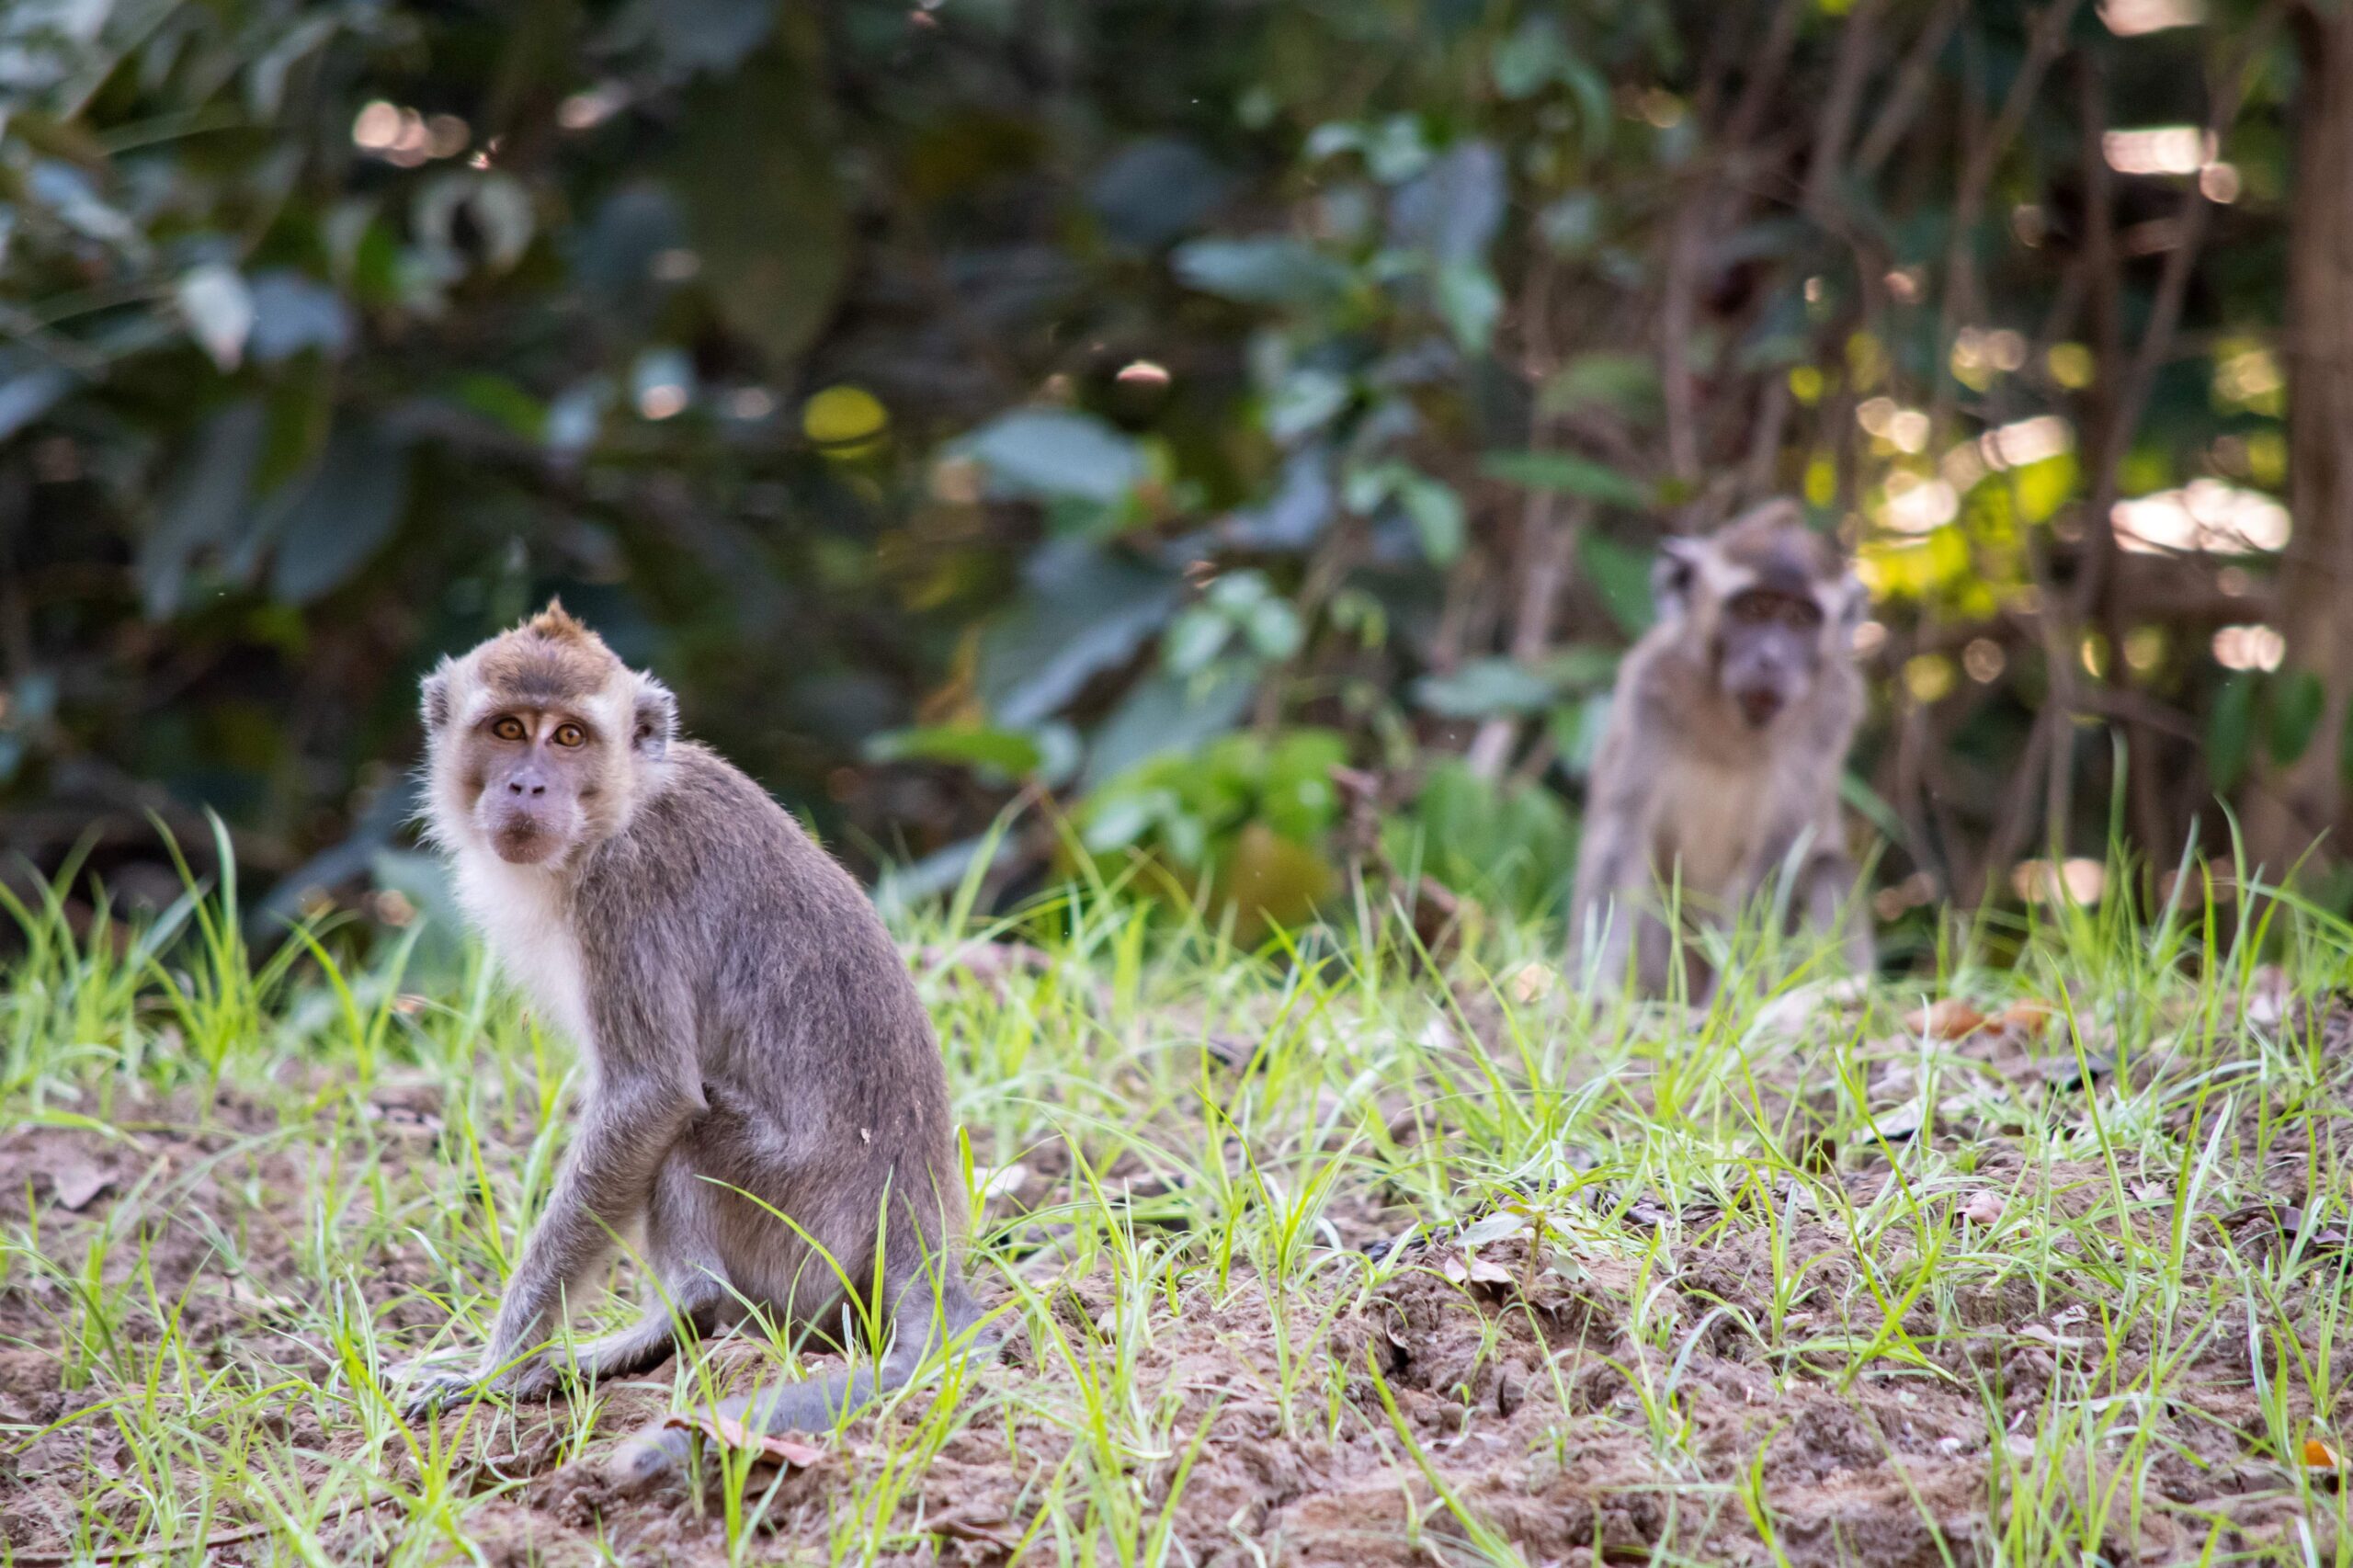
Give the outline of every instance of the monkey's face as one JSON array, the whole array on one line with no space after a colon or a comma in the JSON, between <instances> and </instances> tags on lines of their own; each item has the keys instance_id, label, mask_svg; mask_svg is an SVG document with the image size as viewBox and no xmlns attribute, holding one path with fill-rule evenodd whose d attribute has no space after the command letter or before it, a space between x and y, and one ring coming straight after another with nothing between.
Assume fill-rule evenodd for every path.
<instances>
[{"instance_id":1,"label":"monkey's face","mask_svg":"<svg viewBox=\"0 0 2353 1568\"><path fill-rule=\"evenodd\" d=\"M1738 592L1724 602L1718 620L1715 651L1718 683L1752 729L1762 730L1787 709L1804 699L1818 672L1825 615L1815 596L1759 586Z\"/></svg>"},{"instance_id":2,"label":"monkey's face","mask_svg":"<svg viewBox=\"0 0 2353 1568\"><path fill-rule=\"evenodd\" d=\"M585 717L559 710L504 710L487 714L468 738L465 781L477 787L472 815L483 840L504 860L517 865L538 865L559 859L583 839L588 810L598 795L604 742Z\"/></svg>"},{"instance_id":3,"label":"monkey's face","mask_svg":"<svg viewBox=\"0 0 2353 1568\"><path fill-rule=\"evenodd\" d=\"M597 636L551 602L547 610L458 658L445 659L422 683L422 711L426 733L431 834L444 847L461 856L487 851L510 864L556 867L623 829L636 806L659 788L676 725L676 701L657 679L628 669Z\"/></svg>"}]
</instances>

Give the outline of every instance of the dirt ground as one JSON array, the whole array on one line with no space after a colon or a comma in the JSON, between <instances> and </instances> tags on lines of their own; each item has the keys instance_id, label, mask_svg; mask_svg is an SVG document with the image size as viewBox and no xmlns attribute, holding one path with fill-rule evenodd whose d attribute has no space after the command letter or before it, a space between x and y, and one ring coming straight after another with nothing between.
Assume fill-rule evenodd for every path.
<instances>
[{"instance_id":1,"label":"dirt ground","mask_svg":"<svg viewBox=\"0 0 2353 1568\"><path fill-rule=\"evenodd\" d=\"M1139 1384L1173 1406L1172 1451L1143 1461L1143 1496L1169 1496L1167 1562L1372 1565L1477 1559L1462 1516L1479 1519L1531 1564L1661 1562L1919 1564L2021 1560L2018 1497L2076 1532L2077 1562L2162 1563L2276 1549L2328 1560L2339 1523L2307 1506L2272 1457L2244 1318L2153 1346L2146 1325L2104 1342L2100 1325L2119 1303L2097 1267L2003 1275L1980 1258L1907 1306L1918 1365L1882 1356L1858 1377L1850 1351L1885 1325L1837 1321L1829 1303L1854 1299L1858 1262L1843 1223L1782 1195L1778 1251L1762 1203L1669 1211L1647 1195L1598 1183L1532 1223L1509 1213L1388 1256L1399 1214L1372 1191L1331 1205L1333 1234L1367 1261L1321 1272L1272 1312L1245 1265L1132 1323L1104 1322L1112 1297L1083 1281L1054 1299L1071 1326L1141 1335ZM186 1102L115 1106L115 1131L30 1125L0 1136L0 1189L71 1274L101 1225L116 1240L95 1267L104 1281L151 1278L155 1311L128 1316L153 1333L169 1312L202 1366L251 1363L256 1385L334 1358L290 1294L311 1290L296 1264L321 1172L287 1103L222 1097L201 1127ZM927 1462L904 1466L904 1438L863 1417L815 1463L778 1478L758 1553L790 1561L822 1556L835 1508L876 1498L875 1467L902 1464L894 1562L980 1564L1064 1558L1091 1525L1083 1515L1040 1516L1040 1483L1087 1435L1038 1415L1069 1400L1017 1332ZM618 1500L595 1473L607 1439L662 1412L668 1370L611 1391L585 1451L569 1459L565 1404L528 1404L485 1418L443 1415L444 1435L464 1446L465 1527L487 1563L727 1562L722 1510L707 1499ZM0 1534L22 1563L57 1560L57 1528L84 1489L138 1462L64 1348L88 1317L74 1289L18 1267L0 1294ZM2101 1162L2026 1169L1995 1144L1972 1182L2013 1203L2040 1188L2065 1211L2095 1217L2120 1192L2161 1227L2177 1196L2163 1176L2122 1187ZM381 1329L426 1331L438 1322L417 1251L383 1244L364 1284ZM2284 1245L2294 1212L2196 1226L2182 1275L2193 1279ZM303 1414L275 1431L283 1451L321 1480L368 1453L356 1426L330 1433ZM324 1532L339 1561L380 1561L401 1546L399 1518L362 1506ZM438 1124L429 1096L407 1090L374 1101L384 1148L428 1148ZM273 1538L222 1519L208 1562L284 1561ZM2109 1411L2104 1430L2051 1434L2054 1381L2076 1406ZM1882 1165L1836 1176L1857 1206L1901 1177ZM2333 1385L2353 1366L2318 1327L2305 1349ZM212 1263L220 1233L241 1238L245 1275L223 1279ZM1647 1259L1611 1238L1664 1226L1675 1241ZM1310 1351L1305 1393L1278 1398L1285 1366ZM402 1480L411 1462L393 1443L383 1473ZM2282 1202L2306 1200L2283 1176Z\"/></svg>"}]
</instances>

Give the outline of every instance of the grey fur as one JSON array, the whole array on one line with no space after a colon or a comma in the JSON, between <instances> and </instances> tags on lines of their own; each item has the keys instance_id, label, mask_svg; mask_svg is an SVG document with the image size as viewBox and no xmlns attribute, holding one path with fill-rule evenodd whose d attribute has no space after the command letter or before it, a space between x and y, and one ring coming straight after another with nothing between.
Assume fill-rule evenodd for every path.
<instances>
[{"instance_id":1,"label":"grey fur","mask_svg":"<svg viewBox=\"0 0 2353 1568\"><path fill-rule=\"evenodd\" d=\"M1802 529L1792 506L1763 507L1708 540L1676 540L1659 563L1660 619L1622 661L1590 786L1572 909L1572 963L1586 963L1604 985L1631 978L1643 994L1665 992L1679 957L1686 963L1693 998L1707 994L1713 978L1675 936L1665 905L1671 893L1685 901L1672 915L1730 920L1758 896L1786 887L1790 921L1837 934L1848 965L1864 972L1874 957L1867 914L1853 896L1857 876L1846 852L1837 786L1866 699L1850 646L1861 590L1832 550ZM1810 582L1824 619L1807 669L1785 672L1787 704L1761 725L1746 718L1722 678L1718 623L1728 586L1776 573Z\"/></svg>"},{"instance_id":2,"label":"grey fur","mask_svg":"<svg viewBox=\"0 0 2353 1568\"><path fill-rule=\"evenodd\" d=\"M597 697L532 692L557 713L625 713L629 737L599 740L575 764L540 747L499 745L486 737L503 711L495 652L528 625L427 679L433 834L449 851L501 963L548 1013L574 1012L593 1079L555 1189L511 1279L484 1358L468 1372L427 1374L410 1394L413 1408L484 1387L526 1396L551 1389L564 1368L547 1344L613 1257L619 1238L638 1234L660 1288L642 1323L575 1349L582 1378L642 1371L668 1358L680 1326L709 1333L757 1311L787 1332L835 1330L847 1303L897 1328L881 1379L863 1371L735 1400L726 1414L772 1428L818 1426L918 1369L926 1354L979 1320L959 1273L962 1200L945 1076L933 1029L897 949L857 883L756 783L704 746L675 739L675 700L655 681L626 671L585 631L579 657L600 665ZM518 869L486 834L495 807L524 811L517 778L580 795L580 840ZM654 1428L624 1444L611 1463L614 1479L634 1489L677 1475L687 1434ZM519 913L495 901L510 886L540 900ZM872 1296L881 1242L881 1301Z\"/></svg>"}]
</instances>

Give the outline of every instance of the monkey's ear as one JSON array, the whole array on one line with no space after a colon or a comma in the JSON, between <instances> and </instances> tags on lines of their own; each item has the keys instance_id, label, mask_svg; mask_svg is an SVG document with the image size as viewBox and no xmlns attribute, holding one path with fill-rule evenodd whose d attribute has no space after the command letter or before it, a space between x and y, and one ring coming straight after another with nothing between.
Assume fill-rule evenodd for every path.
<instances>
[{"instance_id":1,"label":"monkey's ear","mask_svg":"<svg viewBox=\"0 0 2353 1568\"><path fill-rule=\"evenodd\" d=\"M676 729L676 705L675 697L665 686L651 676L638 675L632 721L631 750L648 762L661 760L675 739Z\"/></svg>"},{"instance_id":2,"label":"monkey's ear","mask_svg":"<svg viewBox=\"0 0 2353 1568\"><path fill-rule=\"evenodd\" d=\"M1860 577L1851 568L1842 574L1836 585L1836 592L1844 598L1841 611L1836 619L1839 624L1850 631L1865 619L1869 607L1869 593Z\"/></svg>"},{"instance_id":3,"label":"monkey's ear","mask_svg":"<svg viewBox=\"0 0 2353 1568\"><path fill-rule=\"evenodd\" d=\"M445 728L450 721L450 663L446 659L424 678L421 688L421 712L424 724L428 733L437 733Z\"/></svg>"},{"instance_id":4,"label":"monkey's ear","mask_svg":"<svg viewBox=\"0 0 2353 1568\"><path fill-rule=\"evenodd\" d=\"M1705 547L1703 540L1682 538L1669 538L1663 541L1661 551L1652 569L1652 587L1655 612L1661 620L1678 619L1688 611L1697 578L1699 558Z\"/></svg>"}]
</instances>

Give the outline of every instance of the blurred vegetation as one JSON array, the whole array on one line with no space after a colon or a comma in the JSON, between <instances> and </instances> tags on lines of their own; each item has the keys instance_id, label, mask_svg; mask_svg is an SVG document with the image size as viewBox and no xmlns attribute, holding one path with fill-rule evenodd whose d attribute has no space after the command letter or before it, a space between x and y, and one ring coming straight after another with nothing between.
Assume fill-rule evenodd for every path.
<instances>
[{"instance_id":1,"label":"blurred vegetation","mask_svg":"<svg viewBox=\"0 0 2353 1568\"><path fill-rule=\"evenodd\" d=\"M1888 848L1880 913L2045 886L2020 860L2131 835L2160 868L2297 768L2302 811L2270 813L2273 863L2335 820L2352 657L2279 605L2283 560L2327 577L2346 546L2326 439L2289 440L2302 354L2326 360L2353 321L2288 320L2298 247L2347 225L2353 182L2298 178L2346 111L2318 85L2353 60L2336 11L2224 0L1792 0L1729 8L1675 0L528 0L505 7L355 0L16 0L0 18L0 842L52 869L97 824L94 862L134 897L160 876L150 812L182 830L214 806L280 907L402 878L415 674L555 593L680 690L688 722L904 894L948 884L987 846L999 885L1043 875L1073 844L1145 854L1170 888L1220 887L1286 915L1365 855L1525 911L1556 903L1615 653L1643 627L1654 543L1786 492L1856 549L1877 603L1861 648L1877 695L1851 797ZM1056 806L985 836L1012 800Z\"/></svg>"}]
</instances>

